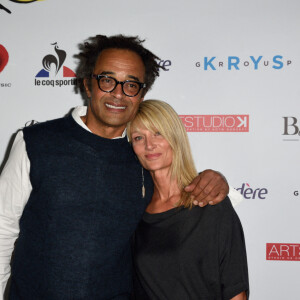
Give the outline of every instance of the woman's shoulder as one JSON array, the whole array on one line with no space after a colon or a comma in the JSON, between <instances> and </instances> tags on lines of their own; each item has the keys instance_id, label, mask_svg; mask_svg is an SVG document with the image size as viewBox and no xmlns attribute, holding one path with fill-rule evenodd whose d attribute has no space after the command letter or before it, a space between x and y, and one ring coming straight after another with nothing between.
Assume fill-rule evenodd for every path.
<instances>
[{"instance_id":1,"label":"woman's shoulder","mask_svg":"<svg viewBox=\"0 0 300 300\"><path fill-rule=\"evenodd\" d=\"M196 218L198 217L208 221L209 223L220 224L221 224L225 222L231 222L238 219L238 217L235 211L229 198L230 197L225 197L224 200L219 203L215 205L208 205L202 208L197 206L193 207L191 210L190 214L192 215Z\"/></svg>"},{"instance_id":2,"label":"woman's shoulder","mask_svg":"<svg viewBox=\"0 0 300 300\"><path fill-rule=\"evenodd\" d=\"M222 213L229 213L229 214L234 212L234 209L230 200L228 196L226 196L221 202L215 205L208 205L202 208L200 207L196 207L192 208L195 209L199 213L203 212L210 214L217 214L215 215Z\"/></svg>"},{"instance_id":3,"label":"woman's shoulder","mask_svg":"<svg viewBox=\"0 0 300 300\"><path fill-rule=\"evenodd\" d=\"M225 210L231 212L229 211L234 211L234 209L232 205L232 203L229 197L227 195L220 203L213 206L213 207L217 207L220 210Z\"/></svg>"}]
</instances>

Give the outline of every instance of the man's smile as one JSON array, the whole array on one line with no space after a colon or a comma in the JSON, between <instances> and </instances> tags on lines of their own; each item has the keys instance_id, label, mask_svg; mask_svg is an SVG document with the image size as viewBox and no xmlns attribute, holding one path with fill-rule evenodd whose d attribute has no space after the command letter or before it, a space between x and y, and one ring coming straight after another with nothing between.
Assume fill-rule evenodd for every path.
<instances>
[{"instance_id":1,"label":"man's smile","mask_svg":"<svg viewBox=\"0 0 300 300\"><path fill-rule=\"evenodd\" d=\"M126 106L113 105L111 104L105 103L105 106L110 109L118 110L122 111L120 110L125 110L126 108Z\"/></svg>"}]
</instances>

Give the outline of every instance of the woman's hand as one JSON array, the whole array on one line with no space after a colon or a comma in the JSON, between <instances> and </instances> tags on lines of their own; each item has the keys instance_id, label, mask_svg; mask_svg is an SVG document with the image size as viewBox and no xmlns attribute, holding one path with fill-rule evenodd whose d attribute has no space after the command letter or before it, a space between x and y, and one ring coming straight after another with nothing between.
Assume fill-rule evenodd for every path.
<instances>
[{"instance_id":1,"label":"woman's hand","mask_svg":"<svg viewBox=\"0 0 300 300\"><path fill-rule=\"evenodd\" d=\"M227 182L225 177L220 173L216 171L212 170L205 170L198 175L185 189L186 192L191 192L191 195L194 199L194 204L203 207L208 204L214 205L222 201L228 194L229 190L229 186Z\"/></svg>"}]
</instances>

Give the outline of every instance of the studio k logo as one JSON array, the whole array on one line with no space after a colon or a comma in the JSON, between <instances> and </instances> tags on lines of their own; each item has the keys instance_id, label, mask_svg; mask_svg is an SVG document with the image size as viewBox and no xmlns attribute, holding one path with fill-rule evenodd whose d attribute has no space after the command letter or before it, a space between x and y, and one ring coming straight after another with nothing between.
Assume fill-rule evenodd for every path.
<instances>
[{"instance_id":1,"label":"studio k logo","mask_svg":"<svg viewBox=\"0 0 300 300\"><path fill-rule=\"evenodd\" d=\"M253 188L247 183L243 183L241 187L235 189L238 191L242 194L245 199L266 199L266 195L268 194L268 190L265 188Z\"/></svg>"},{"instance_id":2,"label":"studio k logo","mask_svg":"<svg viewBox=\"0 0 300 300\"><path fill-rule=\"evenodd\" d=\"M44 68L40 70L36 76L35 83L36 86L60 86L58 87L69 85L75 85L77 81L76 78L76 74L70 69L64 65L66 57L66 52L58 47L57 43L52 44L53 45L56 56L51 54L46 55L42 60L42 64ZM36 79L39 78L50 78L57 77L70 78L72 79Z\"/></svg>"},{"instance_id":3,"label":"studio k logo","mask_svg":"<svg viewBox=\"0 0 300 300\"><path fill-rule=\"evenodd\" d=\"M294 261L300 261L300 244L277 243L267 243L266 246L266 260L275 260Z\"/></svg>"},{"instance_id":4,"label":"studio k logo","mask_svg":"<svg viewBox=\"0 0 300 300\"><path fill-rule=\"evenodd\" d=\"M296 117L288 116L284 117L283 118L283 134L282 134L284 137L283 141L300 141L300 132L299 128L298 121Z\"/></svg>"},{"instance_id":5,"label":"studio k logo","mask_svg":"<svg viewBox=\"0 0 300 300\"><path fill-rule=\"evenodd\" d=\"M249 115L179 115L185 127L187 132L249 132Z\"/></svg>"},{"instance_id":6,"label":"studio k logo","mask_svg":"<svg viewBox=\"0 0 300 300\"><path fill-rule=\"evenodd\" d=\"M9 59L9 55L8 52L4 46L0 44L0 73L2 72L8 63ZM0 82L0 87L11 87L11 83L8 83ZM1 79L3 77L1 76L0 76Z\"/></svg>"},{"instance_id":7,"label":"studio k logo","mask_svg":"<svg viewBox=\"0 0 300 300\"><path fill-rule=\"evenodd\" d=\"M270 68L272 69L279 70L291 65L292 61L290 59L286 59L281 55L274 55L273 57L255 56L239 57L241 56L231 56L220 58L215 57L217 56L206 56L201 59L195 63L195 66L200 69L206 71L214 71L223 69L231 71L232 70L240 70L245 69L250 70L254 70Z\"/></svg>"}]
</instances>

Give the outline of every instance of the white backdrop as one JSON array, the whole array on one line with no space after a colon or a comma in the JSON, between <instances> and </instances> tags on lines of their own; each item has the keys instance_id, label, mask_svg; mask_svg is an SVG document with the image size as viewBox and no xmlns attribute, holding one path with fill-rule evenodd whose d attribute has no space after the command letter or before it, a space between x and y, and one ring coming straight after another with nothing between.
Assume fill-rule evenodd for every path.
<instances>
[{"instance_id":1,"label":"white backdrop","mask_svg":"<svg viewBox=\"0 0 300 300\"><path fill-rule=\"evenodd\" d=\"M65 115L72 107L83 104L80 96L75 94L71 83L72 77L64 77L63 68L56 75L51 70L48 78L35 76L43 69L42 60L46 55L55 54L53 42L67 53L63 66L75 71L76 63L72 56L78 52L77 45L89 36L100 34L112 35L120 33L139 36L146 39L145 45L162 59L169 71L163 71L146 98L160 99L169 102L185 120L191 120L186 115L247 115L248 131L226 132L231 123L224 127L217 123L212 131L188 132L198 170L209 168L219 170L225 175L231 186L241 189L247 198L236 209L244 226L248 255L251 299L258 300L300 299L299 277L300 273L300 240L298 215L300 210L299 157L299 142L300 114L299 105L300 87L299 83L300 73L300 2L296 0L254 0L250 1L238 0L219 1L215 0L167 1L145 1L141 0L113 1L46 0L29 3L17 3L7 0L0 2L12 14L0 9L0 70L4 67L0 75L0 137L1 141L0 156L3 161L12 134L30 120L44 121ZM54 82L54 86L42 86L42 80ZM5 51L3 47L8 51L9 59L5 67ZM64 80L64 86L55 85L56 80ZM219 128L224 128L222 132L214 132ZM267 243L271 244L267 250Z\"/></svg>"}]
</instances>

